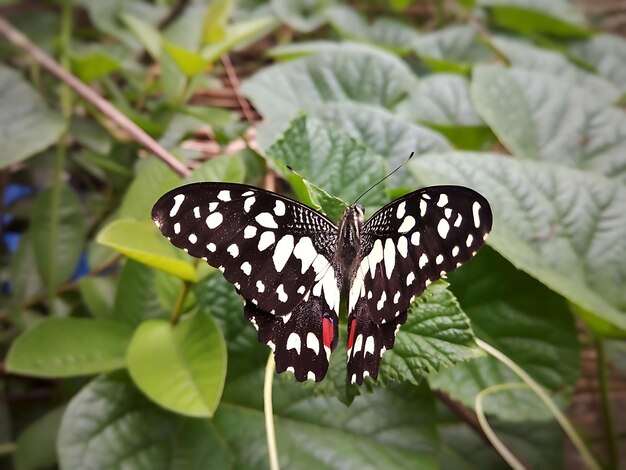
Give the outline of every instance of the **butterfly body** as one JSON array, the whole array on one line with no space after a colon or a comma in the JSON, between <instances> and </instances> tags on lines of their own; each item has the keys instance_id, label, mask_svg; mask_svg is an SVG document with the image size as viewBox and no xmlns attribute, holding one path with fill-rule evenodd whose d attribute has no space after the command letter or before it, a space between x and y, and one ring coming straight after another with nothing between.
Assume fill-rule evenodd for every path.
<instances>
[{"instance_id":1,"label":"butterfly body","mask_svg":"<svg viewBox=\"0 0 626 470\"><path fill-rule=\"evenodd\" d=\"M358 204L347 207L338 225L307 206L278 194L247 185L211 182L190 184L173 190L161 197L153 208L152 217L163 234L176 246L220 269L244 299L244 315L257 330L259 340L274 350L277 372L292 371L298 381L324 379L331 353L337 346L340 298L346 297L348 316L348 375L352 383L360 383L368 376L376 379L383 354L393 346L398 329L405 322L409 305L429 284L457 267L476 253L491 227L491 211L486 200L471 189L454 186L436 186L412 192L383 207L365 223L363 207Z\"/></svg>"}]
</instances>

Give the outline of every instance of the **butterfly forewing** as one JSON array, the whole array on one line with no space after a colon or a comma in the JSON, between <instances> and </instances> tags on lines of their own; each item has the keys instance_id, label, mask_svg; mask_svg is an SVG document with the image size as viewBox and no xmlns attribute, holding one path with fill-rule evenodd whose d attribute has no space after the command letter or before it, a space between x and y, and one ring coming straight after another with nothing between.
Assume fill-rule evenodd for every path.
<instances>
[{"instance_id":1,"label":"butterfly forewing","mask_svg":"<svg viewBox=\"0 0 626 470\"><path fill-rule=\"evenodd\" d=\"M153 208L152 218L165 236L176 246L222 270L226 279L233 283L242 296L262 311L282 316L291 313L307 294L326 297L328 303L334 311L338 311L339 293L337 288L332 288L334 272L331 272L337 229L328 219L311 209L292 200L271 192L247 185L208 182L186 185L173 190L161 197Z\"/></svg>"}]
</instances>

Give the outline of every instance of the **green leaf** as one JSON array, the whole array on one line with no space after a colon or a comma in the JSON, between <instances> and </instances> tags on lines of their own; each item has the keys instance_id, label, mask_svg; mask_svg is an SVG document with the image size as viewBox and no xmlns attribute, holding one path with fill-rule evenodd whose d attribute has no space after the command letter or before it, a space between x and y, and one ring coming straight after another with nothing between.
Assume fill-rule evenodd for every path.
<instances>
[{"instance_id":1,"label":"green leaf","mask_svg":"<svg viewBox=\"0 0 626 470\"><path fill-rule=\"evenodd\" d=\"M191 258L169 243L154 227L153 223L126 219L121 219L113 222L104 227L97 235L96 242L109 247L128 257L171 274L185 280L195 282L197 278L195 265Z\"/></svg>"},{"instance_id":2,"label":"green leaf","mask_svg":"<svg viewBox=\"0 0 626 470\"><path fill-rule=\"evenodd\" d=\"M125 374L117 373L95 379L85 387L72 399L62 420L57 447L61 469L83 468L87 461L92 468L165 468L175 470L184 470L194 468L232 468L233 457L210 421L185 418L167 412L154 405L139 392Z\"/></svg>"},{"instance_id":3,"label":"green leaf","mask_svg":"<svg viewBox=\"0 0 626 470\"><path fill-rule=\"evenodd\" d=\"M115 298L115 291L117 286L110 277L84 276L79 279L78 284L82 299L89 311L94 317L105 318L110 318L113 310L113 302Z\"/></svg>"},{"instance_id":4,"label":"green leaf","mask_svg":"<svg viewBox=\"0 0 626 470\"><path fill-rule=\"evenodd\" d=\"M6 367L10 372L38 377L68 377L94 374L114 370L125 366L124 358L127 346L133 331L125 324L98 319L58 318L49 318L38 323L19 337L12 345L7 358Z\"/></svg>"},{"instance_id":5,"label":"green leaf","mask_svg":"<svg viewBox=\"0 0 626 470\"><path fill-rule=\"evenodd\" d=\"M613 84L621 89L622 93L626 93L626 39L618 35L602 34L597 34L591 38L573 43L570 48L571 53L575 56L594 66L600 75L610 80Z\"/></svg>"},{"instance_id":6,"label":"green leaf","mask_svg":"<svg viewBox=\"0 0 626 470\"><path fill-rule=\"evenodd\" d=\"M347 407L337 399L326 397L314 397L300 385L276 378L274 385L274 417L280 465L283 469L300 468L414 468L427 469L436 467L437 438L434 427L434 401L427 387L416 387L408 384L377 389L372 393L356 397L351 406ZM241 468L257 468L267 466L268 459L265 438L262 396L262 373L245 375L229 383L213 421L227 443L237 456L236 467Z\"/></svg>"},{"instance_id":7,"label":"green leaf","mask_svg":"<svg viewBox=\"0 0 626 470\"><path fill-rule=\"evenodd\" d=\"M89 83L104 77L122 68L122 64L120 59L111 48L104 45L94 44L77 48L73 48L70 55L72 71L82 80Z\"/></svg>"},{"instance_id":8,"label":"green leaf","mask_svg":"<svg viewBox=\"0 0 626 470\"><path fill-rule=\"evenodd\" d=\"M520 69L504 69L494 66L480 66L475 69L471 90L471 96L477 109L495 132L501 142L518 156L531 159L542 159L590 170L626 182L626 116L621 109L608 107L585 90L565 82L561 78L540 72L533 72Z\"/></svg>"},{"instance_id":9,"label":"green leaf","mask_svg":"<svg viewBox=\"0 0 626 470\"><path fill-rule=\"evenodd\" d=\"M230 16L234 7L234 0L216 0L209 5L205 14L202 35L202 44L213 43L224 39L226 35L225 30Z\"/></svg>"},{"instance_id":10,"label":"green leaf","mask_svg":"<svg viewBox=\"0 0 626 470\"><path fill-rule=\"evenodd\" d=\"M196 169L193 172L189 177L185 179L185 183L201 182L206 181L215 181L240 183L244 181L245 177L245 165L240 155L225 155L211 158Z\"/></svg>"},{"instance_id":11,"label":"green leaf","mask_svg":"<svg viewBox=\"0 0 626 470\"><path fill-rule=\"evenodd\" d=\"M155 158L151 158L146 160L140 160L136 167L136 177L126 192L122 201L118 214L118 218L131 218L139 220L146 220L150 218L151 210L155 202L166 192L180 185L181 178L172 171L166 164Z\"/></svg>"},{"instance_id":12,"label":"green leaf","mask_svg":"<svg viewBox=\"0 0 626 470\"><path fill-rule=\"evenodd\" d=\"M340 220L348 205L341 200L331 195L325 191L299 175L294 173L287 175L287 178L298 197L301 202L323 213L332 220Z\"/></svg>"},{"instance_id":13,"label":"green leaf","mask_svg":"<svg viewBox=\"0 0 626 470\"><path fill-rule=\"evenodd\" d=\"M87 148L98 154L103 155L110 154L112 147L112 140L109 133L98 123L90 119L79 117L74 117L71 122L70 127L70 132L75 139Z\"/></svg>"},{"instance_id":14,"label":"green leaf","mask_svg":"<svg viewBox=\"0 0 626 470\"><path fill-rule=\"evenodd\" d=\"M393 110L398 104L416 84L417 80L409 68L397 57L379 50L363 45L352 44L328 50L324 53L267 67L254 75L243 84L242 91L253 103L258 111L264 116L272 119L291 120L299 111L315 107L325 102L339 102L352 101L371 104Z\"/></svg>"},{"instance_id":15,"label":"green leaf","mask_svg":"<svg viewBox=\"0 0 626 470\"><path fill-rule=\"evenodd\" d=\"M527 272L574 303L588 310L593 315L624 330L626 326L626 291L622 290L626 277L626 236L626 213L623 209L626 204L626 188L612 180L597 175L542 162L522 161L494 154L457 153L423 157L411 163L411 169L423 184L449 183L470 186L482 193L492 205L494 216L493 231L489 239L490 244L517 267Z\"/></svg>"},{"instance_id":16,"label":"green leaf","mask_svg":"<svg viewBox=\"0 0 626 470\"><path fill-rule=\"evenodd\" d=\"M165 320L150 320L143 323L138 327L129 346L127 358L129 372L137 386L152 400L165 408L184 415L196 417L209 417L213 415L221 397L226 374L226 345L220 330L209 315L196 314L188 318L183 319L174 326Z\"/></svg>"},{"instance_id":17,"label":"green leaf","mask_svg":"<svg viewBox=\"0 0 626 470\"><path fill-rule=\"evenodd\" d=\"M70 278L76 267L85 243L84 215L78 198L69 186L61 184L56 188L50 188L41 192L36 197L31 215L31 238L39 272L41 277L48 289L53 289Z\"/></svg>"},{"instance_id":18,"label":"green leaf","mask_svg":"<svg viewBox=\"0 0 626 470\"><path fill-rule=\"evenodd\" d=\"M44 291L44 285L38 273L36 256L31 239L31 234L27 232L21 238L16 252L11 260L10 272L11 280L11 293L15 300L22 301L32 297Z\"/></svg>"},{"instance_id":19,"label":"green leaf","mask_svg":"<svg viewBox=\"0 0 626 470\"><path fill-rule=\"evenodd\" d=\"M454 364L481 356L483 352L476 346L469 320L462 310L453 294L446 288L447 284L441 280L431 285L424 294L415 301L409 309L407 321L401 328L396 337L396 341L392 350L386 352L381 363L380 376L386 382L406 380L418 385L425 374Z\"/></svg>"},{"instance_id":20,"label":"green leaf","mask_svg":"<svg viewBox=\"0 0 626 470\"><path fill-rule=\"evenodd\" d=\"M466 25L455 25L421 35L412 45L412 49L425 64L434 71L454 73L468 75L471 69L471 65L478 62L486 62L493 59L493 53L483 44L479 40L478 31L473 27Z\"/></svg>"},{"instance_id":21,"label":"green leaf","mask_svg":"<svg viewBox=\"0 0 626 470\"><path fill-rule=\"evenodd\" d=\"M348 6L342 5L336 5L327 9L326 15L333 26L342 36L386 48L399 54L406 54L410 48L419 38L419 33L411 27L396 20L380 16L377 16L373 23L369 24L364 17Z\"/></svg>"},{"instance_id":22,"label":"green leaf","mask_svg":"<svg viewBox=\"0 0 626 470\"><path fill-rule=\"evenodd\" d=\"M288 0L271 0L271 5L274 12L279 19L295 30L301 32L306 33L311 32L323 25L326 21L324 14L329 1L327 0L315 0L303 2L295 2Z\"/></svg>"},{"instance_id":23,"label":"green leaf","mask_svg":"<svg viewBox=\"0 0 626 470\"><path fill-rule=\"evenodd\" d=\"M330 122L310 117L302 117L293 121L283 138L273 145L268 151L270 158L284 167L288 165L294 168L297 172L329 193L345 201L353 201L376 182L382 178L385 172L384 163L381 158L340 130ZM381 205L386 199L381 188L367 194L362 201L365 206Z\"/></svg>"},{"instance_id":24,"label":"green leaf","mask_svg":"<svg viewBox=\"0 0 626 470\"><path fill-rule=\"evenodd\" d=\"M159 303L155 286L155 271L144 264L128 259L122 268L118 283L117 293L114 299L114 306L112 314L115 319L125 322L135 327L144 320L166 316L166 312Z\"/></svg>"},{"instance_id":25,"label":"green leaf","mask_svg":"<svg viewBox=\"0 0 626 470\"><path fill-rule=\"evenodd\" d=\"M461 148L474 149L482 147L489 136L489 132L483 120L475 111L469 96L469 81L465 78L457 75L445 74L434 74L423 79L418 86L402 104L397 112L404 118L432 128L446 136L452 143Z\"/></svg>"},{"instance_id":26,"label":"green leaf","mask_svg":"<svg viewBox=\"0 0 626 470\"><path fill-rule=\"evenodd\" d=\"M585 26L583 17L568 0L552 0L548 2L541 0L478 0L477 5L487 7L491 20L497 25L526 35L539 34L568 38L577 38L590 36L592 32Z\"/></svg>"},{"instance_id":27,"label":"green leaf","mask_svg":"<svg viewBox=\"0 0 626 470\"><path fill-rule=\"evenodd\" d=\"M50 411L29 426L21 432L17 440L17 447L13 458L13 462L16 470L27 470L54 467L57 463L56 442L58 431L63 414L65 410L65 406L61 406Z\"/></svg>"},{"instance_id":28,"label":"green leaf","mask_svg":"<svg viewBox=\"0 0 626 470\"><path fill-rule=\"evenodd\" d=\"M620 97L622 93L619 88L608 80L598 75L590 73L576 66L560 53L540 48L528 43L503 36L492 38L493 44L497 47L498 51L504 54L513 66L539 72L545 72L560 78L565 82L589 90L596 98L607 104L615 103Z\"/></svg>"},{"instance_id":29,"label":"green leaf","mask_svg":"<svg viewBox=\"0 0 626 470\"><path fill-rule=\"evenodd\" d=\"M177 45L168 41L163 41L163 48L169 55L185 76L190 77L197 75L202 72L203 72L207 65L201 54Z\"/></svg>"},{"instance_id":30,"label":"green leaf","mask_svg":"<svg viewBox=\"0 0 626 470\"><path fill-rule=\"evenodd\" d=\"M133 33L153 59L159 59L161 52L161 42L162 40L160 32L151 24L130 14L124 13L119 15L119 19L127 26L129 30Z\"/></svg>"},{"instance_id":31,"label":"green leaf","mask_svg":"<svg viewBox=\"0 0 626 470\"><path fill-rule=\"evenodd\" d=\"M0 65L0 127L3 131L2 146L0 150L0 170L21 161L45 149L57 141L66 127L63 119L59 114L48 109L43 100L19 74L10 68ZM36 128L36 138L33 138L33 132Z\"/></svg>"}]
</instances>

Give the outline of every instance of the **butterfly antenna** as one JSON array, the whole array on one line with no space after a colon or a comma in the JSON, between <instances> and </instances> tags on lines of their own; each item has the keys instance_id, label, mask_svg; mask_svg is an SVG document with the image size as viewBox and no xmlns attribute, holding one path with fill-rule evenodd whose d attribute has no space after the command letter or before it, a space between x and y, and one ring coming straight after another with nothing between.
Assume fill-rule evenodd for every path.
<instances>
[{"instance_id":1,"label":"butterfly antenna","mask_svg":"<svg viewBox=\"0 0 626 470\"><path fill-rule=\"evenodd\" d=\"M364 196L378 185L384 181L399 170L402 167L414 156L414 152L411 152L411 153L407 159L391 172L384 177L373 185L363 193L354 201L353 205L355 204Z\"/></svg>"}]
</instances>

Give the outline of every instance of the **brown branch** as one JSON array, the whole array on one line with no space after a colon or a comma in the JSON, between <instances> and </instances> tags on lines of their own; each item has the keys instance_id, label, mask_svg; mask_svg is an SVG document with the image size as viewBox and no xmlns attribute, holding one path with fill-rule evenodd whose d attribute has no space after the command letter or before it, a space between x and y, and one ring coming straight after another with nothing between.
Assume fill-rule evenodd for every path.
<instances>
[{"instance_id":1,"label":"brown branch","mask_svg":"<svg viewBox=\"0 0 626 470\"><path fill-rule=\"evenodd\" d=\"M224 54L221 59L223 65L229 81L232 87L240 107L246 119L250 125L254 125L254 115L247 100L240 95L239 90L239 80L230 59L228 54Z\"/></svg>"},{"instance_id":2,"label":"brown branch","mask_svg":"<svg viewBox=\"0 0 626 470\"><path fill-rule=\"evenodd\" d=\"M462 421L468 425L491 447L491 443L485 434L475 414L460 403L453 399L446 393L440 390L434 390L436 397L444 404Z\"/></svg>"},{"instance_id":3,"label":"brown branch","mask_svg":"<svg viewBox=\"0 0 626 470\"><path fill-rule=\"evenodd\" d=\"M43 67L67 85L78 95L91 104L127 133L136 141L150 152L163 161L174 171L181 176L188 176L191 172L187 167L153 139L131 120L82 81L65 69L53 59L29 40L25 35L15 28L5 19L0 16L0 32L10 43L24 51Z\"/></svg>"}]
</instances>

